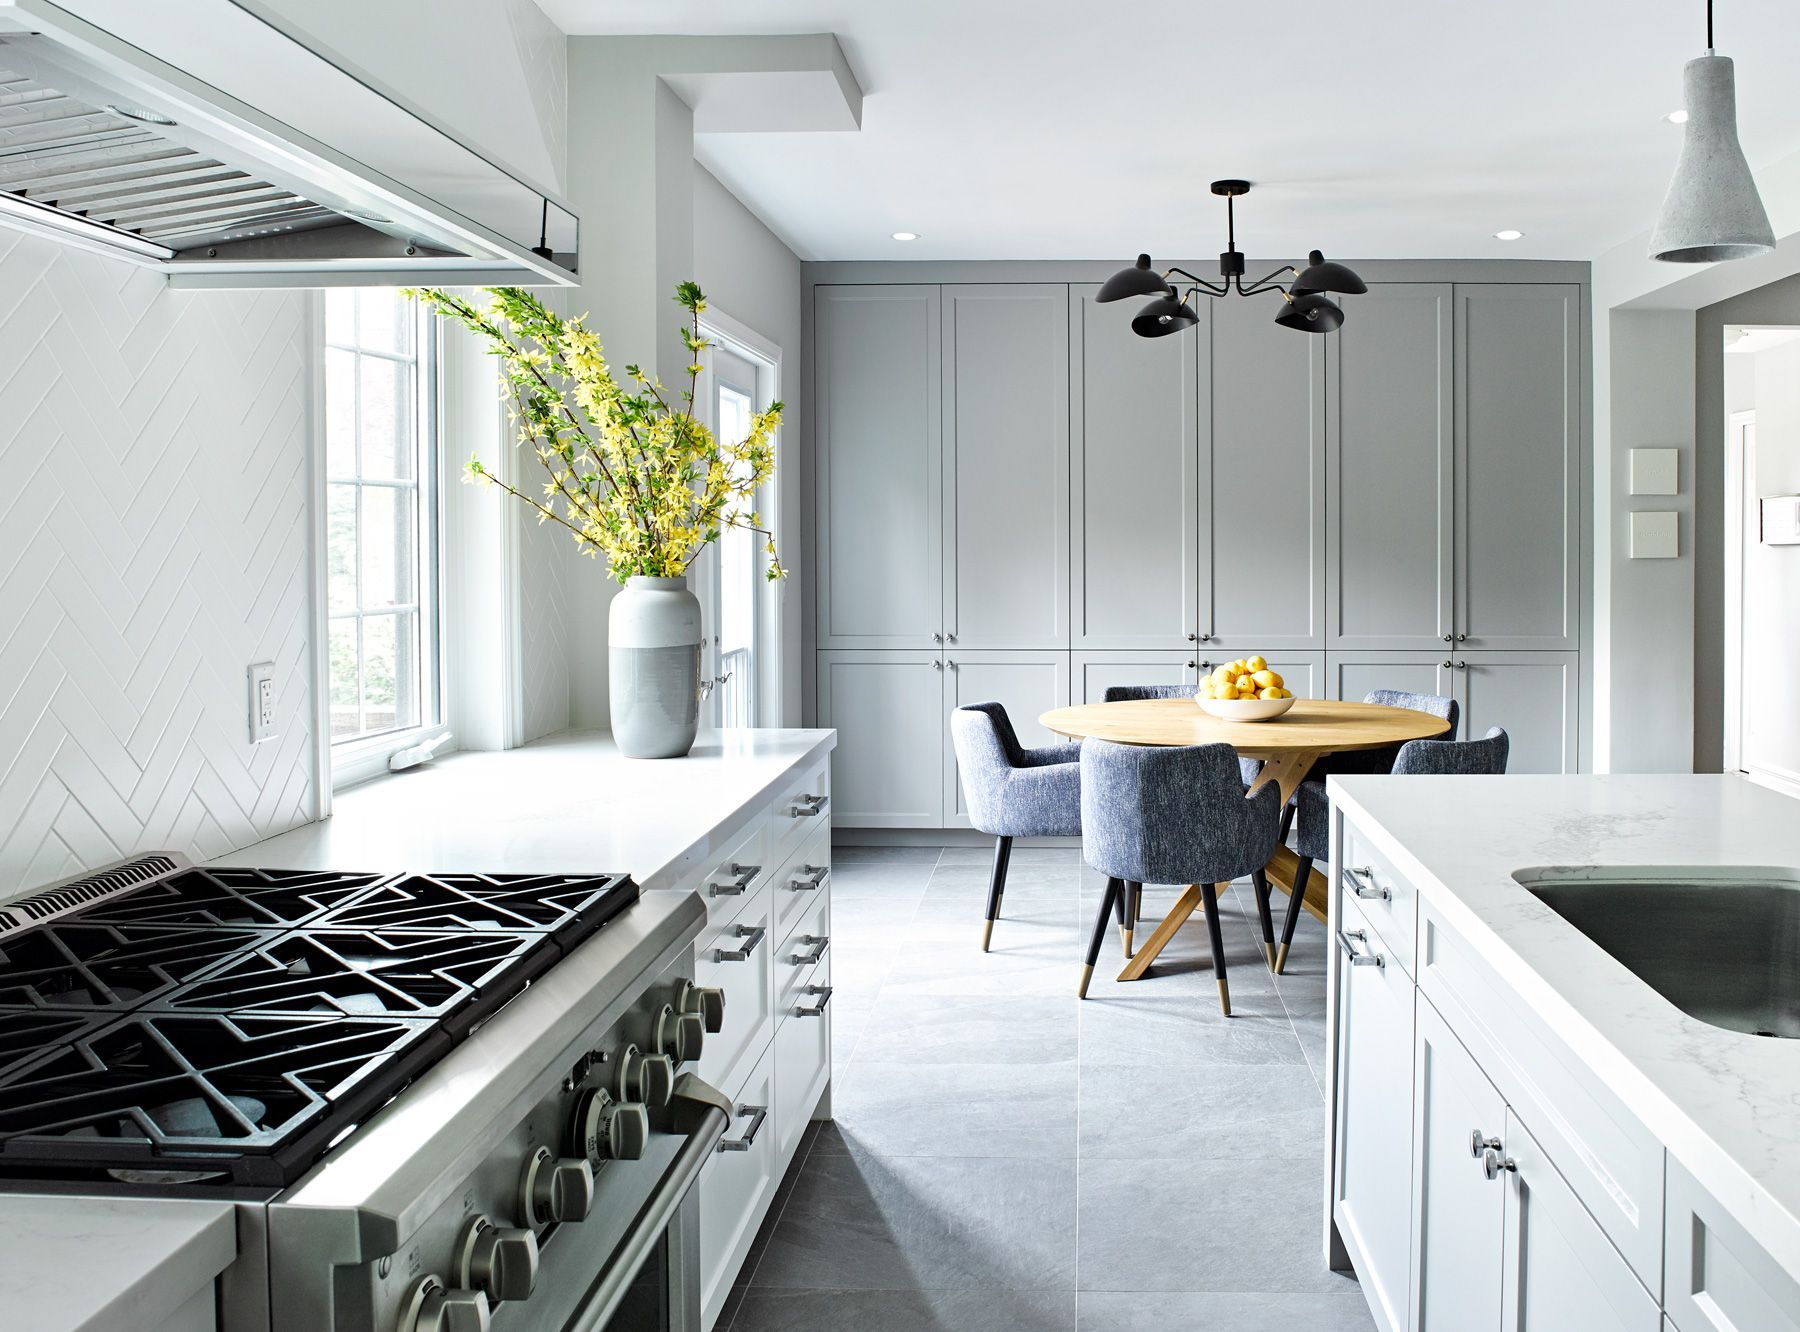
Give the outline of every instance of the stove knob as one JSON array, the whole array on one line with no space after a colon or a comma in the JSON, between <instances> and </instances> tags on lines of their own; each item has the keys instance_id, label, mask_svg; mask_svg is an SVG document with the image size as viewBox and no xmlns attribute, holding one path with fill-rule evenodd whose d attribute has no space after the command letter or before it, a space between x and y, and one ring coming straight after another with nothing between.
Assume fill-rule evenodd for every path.
<instances>
[{"instance_id":1,"label":"stove knob","mask_svg":"<svg viewBox=\"0 0 1800 1332\"><path fill-rule=\"evenodd\" d=\"M472 1290L480 1290L496 1301L514 1301L527 1299L534 1289L538 1266L538 1247L535 1234L527 1229L499 1228L483 1215L469 1218L458 1238L452 1271L460 1286Z\"/></svg>"},{"instance_id":2,"label":"stove knob","mask_svg":"<svg viewBox=\"0 0 1800 1332\"><path fill-rule=\"evenodd\" d=\"M615 1101L608 1091L596 1088L586 1091L578 1103L573 1129L576 1151L596 1165L605 1160L635 1160L641 1157L647 1145L649 1126L647 1109L641 1104Z\"/></svg>"},{"instance_id":3,"label":"stove knob","mask_svg":"<svg viewBox=\"0 0 1800 1332\"><path fill-rule=\"evenodd\" d=\"M687 981L683 986L678 1007L682 1013L695 1013L702 1016L705 1030L708 1034L716 1034L722 1030L724 1017L725 997L723 990L715 987L701 987Z\"/></svg>"},{"instance_id":4,"label":"stove knob","mask_svg":"<svg viewBox=\"0 0 1800 1332\"><path fill-rule=\"evenodd\" d=\"M654 1110L668 1105L672 1096L675 1073L673 1062L664 1054L643 1054L635 1044L627 1045L618 1060L617 1095L621 1101L637 1101Z\"/></svg>"},{"instance_id":5,"label":"stove knob","mask_svg":"<svg viewBox=\"0 0 1800 1332\"><path fill-rule=\"evenodd\" d=\"M439 1277L426 1276L418 1279L408 1291L403 1301L396 1332L489 1332L490 1324L487 1296L479 1292L465 1289L447 1289Z\"/></svg>"},{"instance_id":6,"label":"stove knob","mask_svg":"<svg viewBox=\"0 0 1800 1332\"><path fill-rule=\"evenodd\" d=\"M700 1059L706 1031L702 1014L698 1012L677 1012L670 1006L665 1005L656 1025L655 1043L659 1051L677 1064Z\"/></svg>"},{"instance_id":7,"label":"stove knob","mask_svg":"<svg viewBox=\"0 0 1800 1332\"><path fill-rule=\"evenodd\" d=\"M553 1223L579 1222L586 1218L592 1207L595 1185L592 1168L587 1160L568 1157L554 1158L547 1149L540 1147L533 1155L521 1177L519 1212L521 1225L539 1230Z\"/></svg>"}]
</instances>

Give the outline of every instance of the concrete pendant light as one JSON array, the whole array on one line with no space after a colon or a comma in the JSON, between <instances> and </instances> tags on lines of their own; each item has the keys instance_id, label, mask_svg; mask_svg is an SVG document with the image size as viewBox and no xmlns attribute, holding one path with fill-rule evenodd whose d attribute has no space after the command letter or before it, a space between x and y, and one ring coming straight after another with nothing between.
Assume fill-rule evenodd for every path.
<instances>
[{"instance_id":1,"label":"concrete pendant light","mask_svg":"<svg viewBox=\"0 0 1800 1332\"><path fill-rule=\"evenodd\" d=\"M1774 234L1737 136L1733 60L1713 54L1711 2L1707 3L1708 53L1687 63L1684 70L1685 107L1688 113L1680 157L1651 238L1650 258L1667 262L1694 263L1741 259L1768 253L1774 248Z\"/></svg>"}]
</instances>

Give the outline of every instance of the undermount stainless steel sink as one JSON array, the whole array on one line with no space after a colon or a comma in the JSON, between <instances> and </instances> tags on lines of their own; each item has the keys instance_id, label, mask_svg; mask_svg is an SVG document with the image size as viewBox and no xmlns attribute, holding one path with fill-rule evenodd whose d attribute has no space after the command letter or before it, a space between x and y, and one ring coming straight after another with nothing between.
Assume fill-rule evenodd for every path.
<instances>
[{"instance_id":1,"label":"undermount stainless steel sink","mask_svg":"<svg viewBox=\"0 0 1800 1332\"><path fill-rule=\"evenodd\" d=\"M1800 1038L1800 873L1790 869L1735 868L1554 867L1519 870L1512 877L1627 968L1688 1015L1724 1029L1761 1036Z\"/></svg>"}]
</instances>

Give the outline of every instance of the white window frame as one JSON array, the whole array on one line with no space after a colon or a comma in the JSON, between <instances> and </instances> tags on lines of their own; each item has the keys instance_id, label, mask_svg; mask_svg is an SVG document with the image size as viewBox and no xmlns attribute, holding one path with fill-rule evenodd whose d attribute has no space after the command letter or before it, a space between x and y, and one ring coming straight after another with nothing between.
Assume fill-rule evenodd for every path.
<instances>
[{"instance_id":1,"label":"white window frame","mask_svg":"<svg viewBox=\"0 0 1800 1332\"><path fill-rule=\"evenodd\" d=\"M781 716L784 663L781 644L780 583L762 582L758 584L755 612L755 725L769 727ZM711 304L700 319L700 336L754 365L757 375L753 411L782 399L782 355L780 346ZM706 641L703 653L703 671L709 678L718 676L718 647L713 635L718 622L717 547L707 549L699 565L705 572L694 582L703 604ZM775 538L778 552L788 550L779 498L779 468L758 498L757 509ZM703 419L714 430L715 381L709 347L703 372L693 390L704 406ZM706 725L716 727L720 708L719 695L715 689L703 707ZM779 463L784 462L781 437L784 428L779 426L772 442Z\"/></svg>"},{"instance_id":2,"label":"white window frame","mask_svg":"<svg viewBox=\"0 0 1800 1332\"><path fill-rule=\"evenodd\" d=\"M330 611L328 578L329 504L327 457L325 298L321 291L313 303L314 334L310 343L318 352L315 378L314 485L317 512L315 523L315 675L317 751L321 775L320 817L330 813L329 795L388 772L389 759L399 750L448 738L448 658L443 589L443 426L442 339L437 316L422 305L417 306L415 410L420 438L418 492L421 510L418 526L417 614L432 666L421 693L419 724L335 744L330 737Z\"/></svg>"}]
</instances>

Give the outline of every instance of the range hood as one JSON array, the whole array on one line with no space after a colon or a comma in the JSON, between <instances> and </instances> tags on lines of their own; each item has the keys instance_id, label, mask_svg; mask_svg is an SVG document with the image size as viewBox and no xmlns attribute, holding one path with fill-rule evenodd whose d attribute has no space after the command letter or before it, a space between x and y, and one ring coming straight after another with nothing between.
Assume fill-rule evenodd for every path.
<instances>
[{"instance_id":1,"label":"range hood","mask_svg":"<svg viewBox=\"0 0 1800 1332\"><path fill-rule=\"evenodd\" d=\"M577 281L578 219L564 203L472 150L333 55L305 43L250 0L63 0L0 0L0 222L159 268L174 285L196 287L363 285L571 285Z\"/></svg>"}]
</instances>

